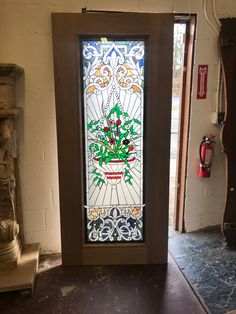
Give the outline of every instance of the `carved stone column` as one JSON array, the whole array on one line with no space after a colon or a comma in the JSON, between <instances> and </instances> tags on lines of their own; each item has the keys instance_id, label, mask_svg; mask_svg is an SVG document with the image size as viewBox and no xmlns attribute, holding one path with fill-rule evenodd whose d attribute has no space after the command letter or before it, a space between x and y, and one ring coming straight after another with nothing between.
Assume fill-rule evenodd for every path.
<instances>
[{"instance_id":1,"label":"carved stone column","mask_svg":"<svg viewBox=\"0 0 236 314\"><path fill-rule=\"evenodd\" d=\"M14 124L17 117L22 113L22 109L16 107L15 94L15 85L18 77L22 75L25 71L20 67L13 64L0 64L0 292L16 290L26 290L32 294L35 279L38 267L40 244L36 243L24 245L22 250L22 239L20 239L20 233L22 236L22 221L19 222L22 216L20 210L16 197L16 184L19 188L19 182L16 182L17 159L16 136L16 132Z\"/></svg>"},{"instance_id":2,"label":"carved stone column","mask_svg":"<svg viewBox=\"0 0 236 314\"><path fill-rule=\"evenodd\" d=\"M16 184L15 179L15 170L14 166L16 157L16 132L14 128L14 120L21 112L21 108L16 108L15 101L15 85L16 79L24 73L24 70L19 66L11 64L0 64L0 269L8 269L16 267L19 263L21 252L21 245L19 237L19 225L17 219L18 215L16 206L15 189Z\"/></svg>"}]
</instances>

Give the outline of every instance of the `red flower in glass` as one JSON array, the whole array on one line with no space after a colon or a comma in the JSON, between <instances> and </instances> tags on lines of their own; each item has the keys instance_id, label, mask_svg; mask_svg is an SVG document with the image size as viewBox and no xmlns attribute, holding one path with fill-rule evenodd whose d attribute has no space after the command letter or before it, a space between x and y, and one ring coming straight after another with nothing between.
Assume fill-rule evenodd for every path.
<instances>
[{"instance_id":1,"label":"red flower in glass","mask_svg":"<svg viewBox=\"0 0 236 314\"><path fill-rule=\"evenodd\" d=\"M114 120L110 119L110 121L109 119L107 123L110 127L111 126L114 124Z\"/></svg>"},{"instance_id":2,"label":"red flower in glass","mask_svg":"<svg viewBox=\"0 0 236 314\"><path fill-rule=\"evenodd\" d=\"M116 142L114 138L110 138L109 141L110 144L113 145L116 143Z\"/></svg>"},{"instance_id":3,"label":"red flower in glass","mask_svg":"<svg viewBox=\"0 0 236 314\"><path fill-rule=\"evenodd\" d=\"M118 126L121 125L121 120L119 118L116 122L117 127Z\"/></svg>"},{"instance_id":4,"label":"red flower in glass","mask_svg":"<svg viewBox=\"0 0 236 314\"><path fill-rule=\"evenodd\" d=\"M126 139L122 141L123 145L127 145L131 142L127 139Z\"/></svg>"},{"instance_id":5,"label":"red flower in glass","mask_svg":"<svg viewBox=\"0 0 236 314\"><path fill-rule=\"evenodd\" d=\"M109 132L110 130L110 128L108 127L104 127L104 132Z\"/></svg>"}]
</instances>

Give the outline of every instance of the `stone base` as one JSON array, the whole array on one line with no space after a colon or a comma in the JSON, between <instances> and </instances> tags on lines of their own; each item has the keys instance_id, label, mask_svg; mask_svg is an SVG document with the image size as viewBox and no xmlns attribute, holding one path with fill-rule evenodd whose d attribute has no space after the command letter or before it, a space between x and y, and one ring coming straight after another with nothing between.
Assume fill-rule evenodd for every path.
<instances>
[{"instance_id":1,"label":"stone base","mask_svg":"<svg viewBox=\"0 0 236 314\"><path fill-rule=\"evenodd\" d=\"M22 252L20 260L18 267L12 269L4 270L0 270L0 292L12 291L17 290L29 290L33 291L34 283L38 268L40 246L37 242L36 244L28 245L25 248Z\"/></svg>"},{"instance_id":2,"label":"stone base","mask_svg":"<svg viewBox=\"0 0 236 314\"><path fill-rule=\"evenodd\" d=\"M21 244L19 240L17 238L10 242L6 242L0 243L0 270L11 269L17 267L20 261L21 251Z\"/></svg>"}]
</instances>

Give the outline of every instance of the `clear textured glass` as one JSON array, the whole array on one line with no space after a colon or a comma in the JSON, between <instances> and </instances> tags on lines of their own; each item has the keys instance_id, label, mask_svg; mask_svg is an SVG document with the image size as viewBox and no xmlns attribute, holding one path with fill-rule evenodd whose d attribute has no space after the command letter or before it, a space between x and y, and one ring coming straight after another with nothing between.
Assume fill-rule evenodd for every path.
<instances>
[{"instance_id":1,"label":"clear textured glass","mask_svg":"<svg viewBox=\"0 0 236 314\"><path fill-rule=\"evenodd\" d=\"M110 40L106 38L100 38L96 40L82 40L82 66L85 138L86 182L86 199L85 210L86 242L135 242L144 240L143 228L144 218L143 189L143 121L145 41L139 40Z\"/></svg>"}]
</instances>

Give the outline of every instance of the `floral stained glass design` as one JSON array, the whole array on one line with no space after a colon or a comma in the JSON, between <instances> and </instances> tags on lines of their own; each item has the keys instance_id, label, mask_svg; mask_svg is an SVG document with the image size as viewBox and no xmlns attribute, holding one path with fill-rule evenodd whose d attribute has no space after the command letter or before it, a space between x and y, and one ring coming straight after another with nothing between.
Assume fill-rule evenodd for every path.
<instances>
[{"instance_id":1,"label":"floral stained glass design","mask_svg":"<svg viewBox=\"0 0 236 314\"><path fill-rule=\"evenodd\" d=\"M131 40L125 41L102 38L98 40L85 40L81 41L82 49L84 116L85 136L86 184L85 224L86 228L86 241L90 243L105 242L135 242L144 240L143 167L143 115L144 93L144 74L145 42L140 40Z\"/></svg>"}]
</instances>

